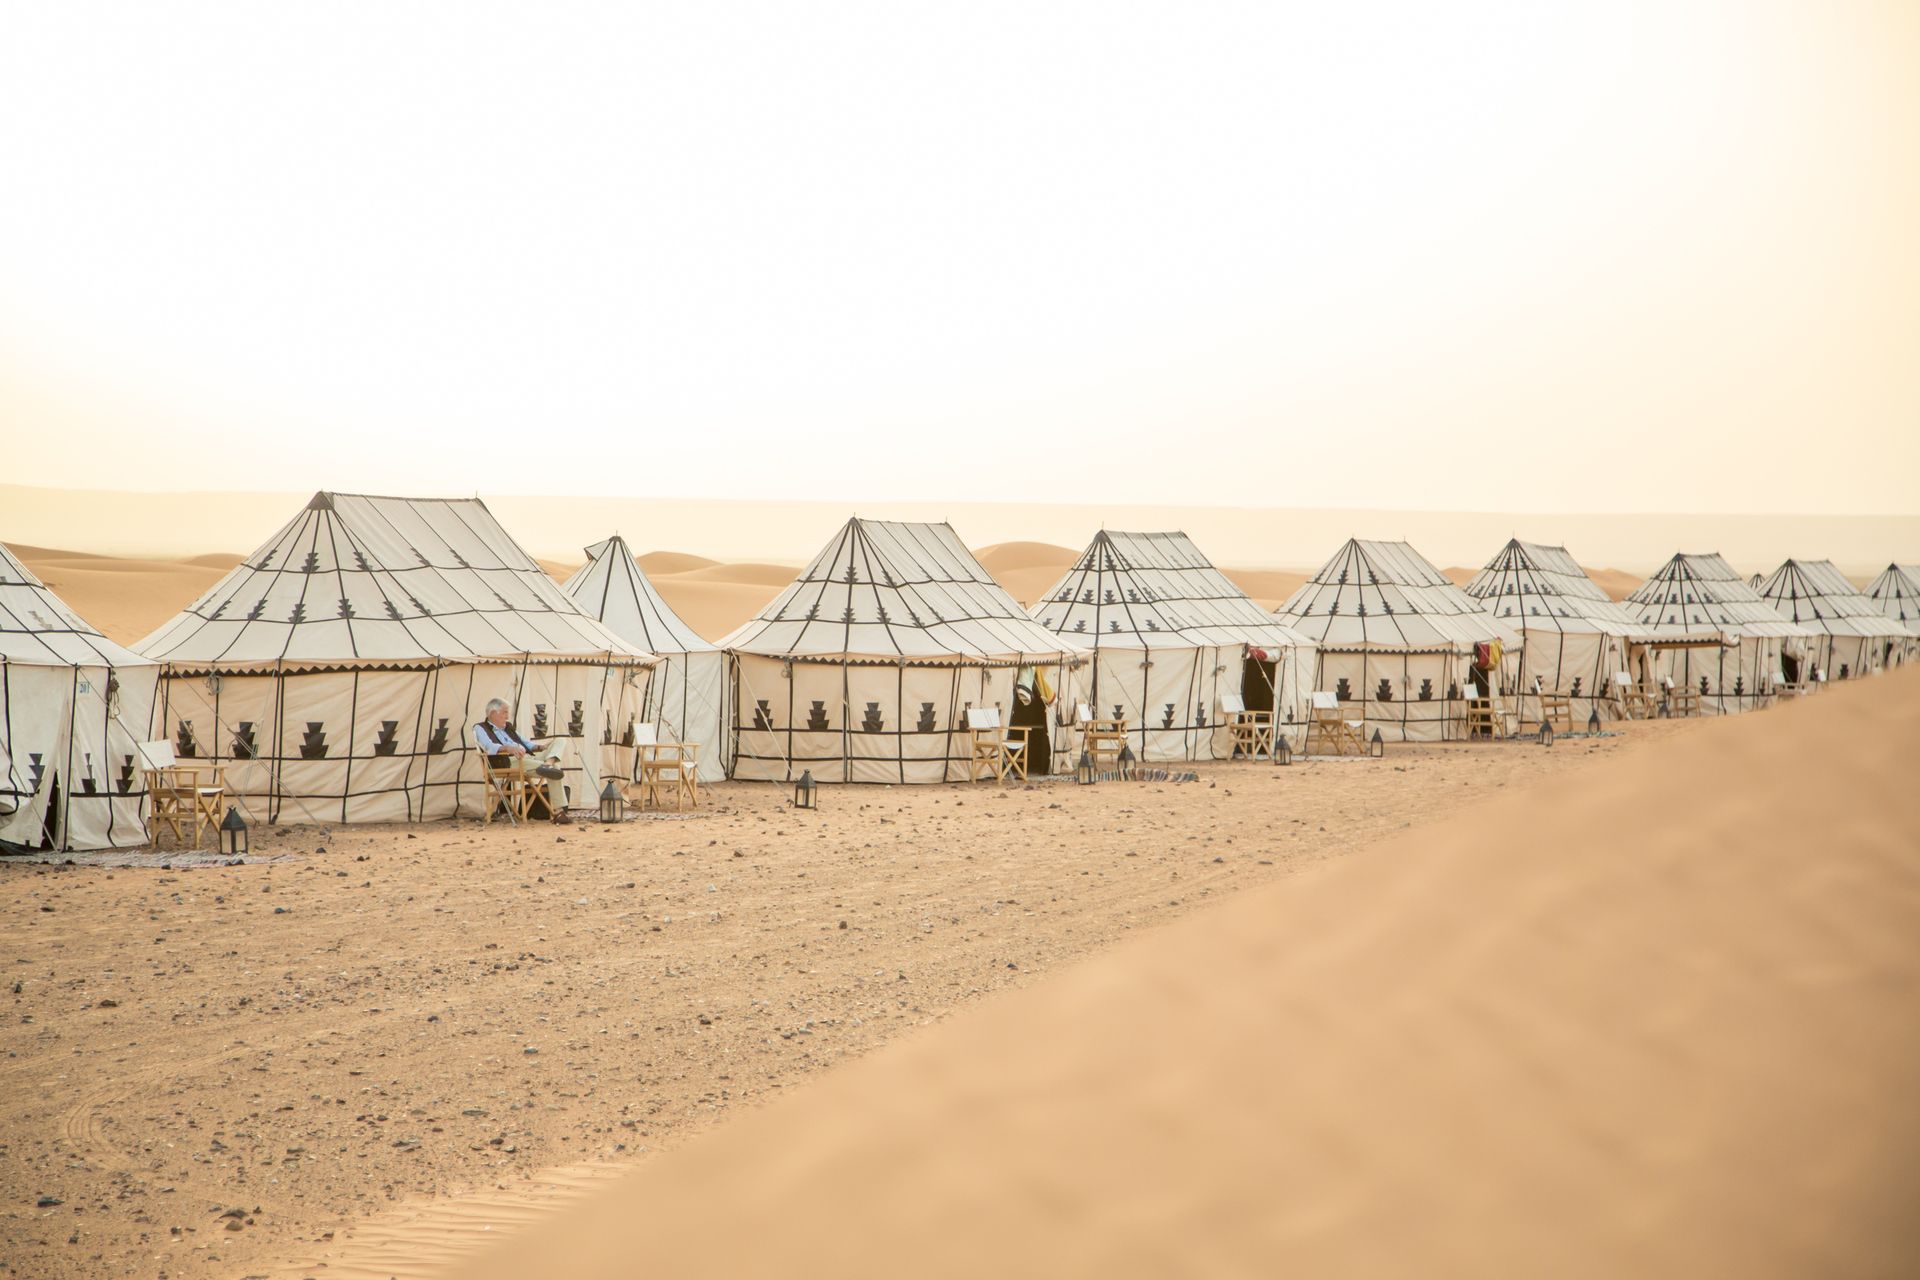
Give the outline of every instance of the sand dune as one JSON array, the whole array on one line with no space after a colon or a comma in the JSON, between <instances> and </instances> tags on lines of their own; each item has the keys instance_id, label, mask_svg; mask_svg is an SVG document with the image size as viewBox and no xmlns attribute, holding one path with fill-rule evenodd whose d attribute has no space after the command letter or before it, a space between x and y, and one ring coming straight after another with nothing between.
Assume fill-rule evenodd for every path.
<instances>
[{"instance_id":1,"label":"sand dune","mask_svg":"<svg viewBox=\"0 0 1920 1280\"><path fill-rule=\"evenodd\" d=\"M1077 561L1081 553L1073 549L1045 542L1027 541L1014 541L986 545L974 550L974 555L987 570L997 578L1008 572L1045 567L1058 575Z\"/></svg>"},{"instance_id":2,"label":"sand dune","mask_svg":"<svg viewBox=\"0 0 1920 1280\"><path fill-rule=\"evenodd\" d=\"M677 582L707 582L734 585L768 586L776 589L783 588L794 580L800 570L798 566L748 562L744 563L715 563L671 575Z\"/></svg>"},{"instance_id":3,"label":"sand dune","mask_svg":"<svg viewBox=\"0 0 1920 1280\"><path fill-rule=\"evenodd\" d=\"M681 573L715 566L721 562L701 556L686 553L667 551L654 551L638 555L636 559L640 566L649 576Z\"/></svg>"},{"instance_id":4,"label":"sand dune","mask_svg":"<svg viewBox=\"0 0 1920 1280\"><path fill-rule=\"evenodd\" d=\"M126 559L9 543L10 550L70 606L112 640L129 645L139 641L223 577L227 569L209 562L226 558L205 556L183 561Z\"/></svg>"},{"instance_id":5,"label":"sand dune","mask_svg":"<svg viewBox=\"0 0 1920 1280\"><path fill-rule=\"evenodd\" d=\"M544 1274L718 1276L1859 1276L1908 1274L1920 1245L1920 1105L1911 1084L1920 1068L1920 858L1910 760L1920 748L1920 673L1840 687L1770 714L1718 721L1391 840L1366 855L1251 892L932 1029L642 1168L612 1191L527 1233L461 1274L477 1280Z\"/></svg>"},{"instance_id":6,"label":"sand dune","mask_svg":"<svg viewBox=\"0 0 1920 1280\"><path fill-rule=\"evenodd\" d=\"M1642 585L1644 577L1613 568L1588 570L1589 575L1611 599L1617 601L1624 600Z\"/></svg>"}]
</instances>

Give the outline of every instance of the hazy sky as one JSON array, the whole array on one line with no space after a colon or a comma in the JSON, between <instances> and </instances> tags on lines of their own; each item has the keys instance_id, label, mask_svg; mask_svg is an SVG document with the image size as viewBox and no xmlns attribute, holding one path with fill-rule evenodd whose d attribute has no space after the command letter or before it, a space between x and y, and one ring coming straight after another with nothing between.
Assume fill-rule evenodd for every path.
<instances>
[{"instance_id":1,"label":"hazy sky","mask_svg":"<svg viewBox=\"0 0 1920 1280\"><path fill-rule=\"evenodd\" d=\"M543 4L0 3L0 480L58 486L620 494L885 500L960 498L1476 509L1920 512L1920 4L1674 0L1582 4Z\"/></svg>"}]
</instances>

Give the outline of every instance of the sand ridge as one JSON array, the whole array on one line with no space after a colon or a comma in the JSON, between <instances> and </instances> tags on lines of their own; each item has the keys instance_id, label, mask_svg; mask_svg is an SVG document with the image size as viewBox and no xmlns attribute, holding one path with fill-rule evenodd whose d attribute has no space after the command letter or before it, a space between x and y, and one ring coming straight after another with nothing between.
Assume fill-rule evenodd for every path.
<instances>
[{"instance_id":1,"label":"sand ridge","mask_svg":"<svg viewBox=\"0 0 1920 1280\"><path fill-rule=\"evenodd\" d=\"M696 815L562 830L447 823L414 827L257 828L255 865L165 869L0 865L13 1016L0 1025L1 1230L14 1266L33 1276L327 1274L357 1265L363 1241L378 1244L371 1265L412 1277L503 1228L490 1202L571 1179L577 1165L641 1159L914 1028L1251 885L1295 874L1478 798L1700 726L1660 722L1572 748L1397 749L1389 761L1203 765L1196 785L831 788L818 815L794 815L780 786L722 783ZM415 1222L436 1241L401 1269L396 1242ZM236 1207L247 1215L235 1232L217 1215Z\"/></svg>"},{"instance_id":2,"label":"sand ridge","mask_svg":"<svg viewBox=\"0 0 1920 1280\"><path fill-rule=\"evenodd\" d=\"M1891 1276L1909 1273L1920 1244L1920 1098L1920 843L1910 761L1920 748L1920 672L1839 687L1769 715L1723 720L1421 826L1358 856L1252 890L903 1041L678 1151L459 1271L468 1280L505 1280L542 1268L582 1280L651 1271L678 1276L1268 1276Z\"/></svg>"}]
</instances>

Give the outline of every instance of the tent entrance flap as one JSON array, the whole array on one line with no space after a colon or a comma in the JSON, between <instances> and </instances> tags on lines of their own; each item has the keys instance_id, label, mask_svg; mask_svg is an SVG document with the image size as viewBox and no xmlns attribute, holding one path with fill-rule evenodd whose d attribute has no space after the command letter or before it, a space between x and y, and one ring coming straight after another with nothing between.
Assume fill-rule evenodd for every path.
<instances>
[{"instance_id":1,"label":"tent entrance flap","mask_svg":"<svg viewBox=\"0 0 1920 1280\"><path fill-rule=\"evenodd\" d=\"M1008 720L1009 727L1027 729L1027 771L1029 776L1050 774L1052 756L1049 709L1043 699L1031 688L1025 685L1015 687L1013 703Z\"/></svg>"},{"instance_id":2,"label":"tent entrance flap","mask_svg":"<svg viewBox=\"0 0 1920 1280\"><path fill-rule=\"evenodd\" d=\"M1276 699L1275 694L1278 677L1278 662L1249 656L1243 659L1240 692L1245 708L1251 712L1274 712Z\"/></svg>"}]
</instances>

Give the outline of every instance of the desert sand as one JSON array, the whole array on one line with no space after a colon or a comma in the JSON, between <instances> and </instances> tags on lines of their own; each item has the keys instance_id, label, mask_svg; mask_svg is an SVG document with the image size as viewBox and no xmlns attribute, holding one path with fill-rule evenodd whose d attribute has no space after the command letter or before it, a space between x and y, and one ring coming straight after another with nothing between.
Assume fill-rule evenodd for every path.
<instances>
[{"instance_id":1,"label":"desert sand","mask_svg":"<svg viewBox=\"0 0 1920 1280\"><path fill-rule=\"evenodd\" d=\"M0 864L11 1014L0 1033L0 1238L18 1275L418 1277L572 1193L608 1165L629 1165L948 1013L1042 978L1137 931L1345 856L1400 829L1702 726L1664 721L1591 742L1395 750L1386 761L1202 765L1198 783L830 789L817 816L794 814L779 786L723 783L696 814L562 829L453 822L415 827L258 828L252 864L144 854L142 867Z\"/></svg>"},{"instance_id":2,"label":"desert sand","mask_svg":"<svg viewBox=\"0 0 1920 1280\"><path fill-rule=\"evenodd\" d=\"M704 1276L1910 1276L1920 1249L1920 1017L1920 854L1911 762L1920 745L1920 679L1910 674L1838 688L1773 714L1720 721L1470 805L1355 856L1261 885L929 1029L661 1159L460 1272L471 1280L527 1277Z\"/></svg>"}]
</instances>

